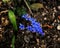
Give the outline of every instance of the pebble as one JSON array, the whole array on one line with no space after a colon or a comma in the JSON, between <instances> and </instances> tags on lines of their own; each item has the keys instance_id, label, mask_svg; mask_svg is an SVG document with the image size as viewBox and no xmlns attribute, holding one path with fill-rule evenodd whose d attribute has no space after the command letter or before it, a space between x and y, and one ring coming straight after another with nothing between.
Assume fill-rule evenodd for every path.
<instances>
[{"instance_id":1,"label":"pebble","mask_svg":"<svg viewBox=\"0 0 60 48\"><path fill-rule=\"evenodd\" d=\"M57 30L60 30L60 24L57 26Z\"/></svg>"},{"instance_id":2,"label":"pebble","mask_svg":"<svg viewBox=\"0 0 60 48\"><path fill-rule=\"evenodd\" d=\"M46 16L44 19L45 20L47 20Z\"/></svg>"},{"instance_id":3,"label":"pebble","mask_svg":"<svg viewBox=\"0 0 60 48\"><path fill-rule=\"evenodd\" d=\"M39 39L35 39L37 40L37 45L39 45L39 41L40 43Z\"/></svg>"},{"instance_id":4,"label":"pebble","mask_svg":"<svg viewBox=\"0 0 60 48\"><path fill-rule=\"evenodd\" d=\"M59 11L60 10L60 6L58 6Z\"/></svg>"},{"instance_id":5,"label":"pebble","mask_svg":"<svg viewBox=\"0 0 60 48\"><path fill-rule=\"evenodd\" d=\"M46 48L46 45L41 45L41 48Z\"/></svg>"},{"instance_id":6,"label":"pebble","mask_svg":"<svg viewBox=\"0 0 60 48\"><path fill-rule=\"evenodd\" d=\"M29 43L30 40L28 36L24 36L24 39L26 43Z\"/></svg>"},{"instance_id":7,"label":"pebble","mask_svg":"<svg viewBox=\"0 0 60 48\"><path fill-rule=\"evenodd\" d=\"M60 38L58 38L58 41L60 41Z\"/></svg>"},{"instance_id":8,"label":"pebble","mask_svg":"<svg viewBox=\"0 0 60 48\"><path fill-rule=\"evenodd\" d=\"M57 35L52 36L56 38L59 36Z\"/></svg>"}]
</instances>

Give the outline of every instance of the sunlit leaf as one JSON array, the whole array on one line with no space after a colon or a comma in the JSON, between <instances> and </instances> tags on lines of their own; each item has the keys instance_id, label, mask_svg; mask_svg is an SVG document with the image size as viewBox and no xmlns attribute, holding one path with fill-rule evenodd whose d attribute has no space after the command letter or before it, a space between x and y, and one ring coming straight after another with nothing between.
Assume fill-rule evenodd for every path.
<instances>
[{"instance_id":1,"label":"sunlit leaf","mask_svg":"<svg viewBox=\"0 0 60 48\"><path fill-rule=\"evenodd\" d=\"M39 3L35 3L30 6L32 10L36 10L36 11L40 8L44 8L43 4Z\"/></svg>"},{"instance_id":2,"label":"sunlit leaf","mask_svg":"<svg viewBox=\"0 0 60 48\"><path fill-rule=\"evenodd\" d=\"M16 18L13 11L9 10L8 13L9 19L11 22L13 26L14 30L17 30Z\"/></svg>"}]
</instances>

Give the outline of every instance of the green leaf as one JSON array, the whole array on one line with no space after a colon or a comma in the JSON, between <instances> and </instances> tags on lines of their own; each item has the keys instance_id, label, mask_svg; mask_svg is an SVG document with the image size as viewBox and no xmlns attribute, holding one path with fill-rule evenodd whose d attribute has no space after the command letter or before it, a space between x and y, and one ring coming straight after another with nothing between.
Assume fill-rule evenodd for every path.
<instances>
[{"instance_id":1,"label":"green leaf","mask_svg":"<svg viewBox=\"0 0 60 48\"><path fill-rule=\"evenodd\" d=\"M13 11L9 10L8 13L9 19L11 22L13 26L14 30L16 30L17 32L18 28L17 30L16 18Z\"/></svg>"}]
</instances>

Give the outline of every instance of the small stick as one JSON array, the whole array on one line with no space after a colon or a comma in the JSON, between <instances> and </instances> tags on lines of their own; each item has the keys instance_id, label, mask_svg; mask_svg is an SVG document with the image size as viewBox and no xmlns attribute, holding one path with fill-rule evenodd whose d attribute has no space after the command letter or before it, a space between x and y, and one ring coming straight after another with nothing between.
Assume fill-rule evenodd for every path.
<instances>
[{"instance_id":1,"label":"small stick","mask_svg":"<svg viewBox=\"0 0 60 48\"><path fill-rule=\"evenodd\" d=\"M29 10L33 17L33 14L26 0L24 0L25 3Z\"/></svg>"}]
</instances>

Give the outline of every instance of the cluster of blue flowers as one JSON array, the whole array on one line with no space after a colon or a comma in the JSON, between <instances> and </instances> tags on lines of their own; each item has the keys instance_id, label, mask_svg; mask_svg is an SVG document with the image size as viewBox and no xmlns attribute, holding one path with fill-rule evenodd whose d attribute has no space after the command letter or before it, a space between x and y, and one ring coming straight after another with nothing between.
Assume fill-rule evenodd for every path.
<instances>
[{"instance_id":1,"label":"cluster of blue flowers","mask_svg":"<svg viewBox=\"0 0 60 48\"><path fill-rule=\"evenodd\" d=\"M41 27L39 22L35 21L37 20L33 18L28 14L24 14L22 17L22 18L26 18L25 19L30 21L31 23L31 27L29 24L26 28L23 24L20 24L19 28L22 30L26 29L32 32L36 32L42 35L44 35L44 33Z\"/></svg>"}]
</instances>

